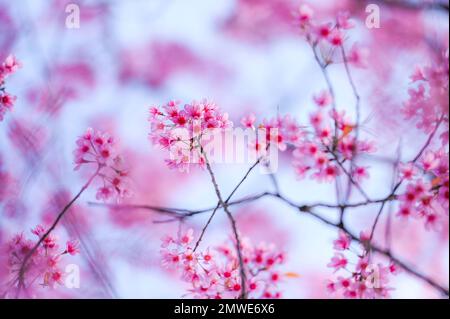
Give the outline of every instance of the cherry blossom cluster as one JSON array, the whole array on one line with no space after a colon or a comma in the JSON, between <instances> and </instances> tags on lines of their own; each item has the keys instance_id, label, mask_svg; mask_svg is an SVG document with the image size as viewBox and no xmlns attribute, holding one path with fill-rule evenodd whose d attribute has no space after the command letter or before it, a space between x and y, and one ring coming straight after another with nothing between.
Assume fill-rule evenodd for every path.
<instances>
[{"instance_id":1,"label":"cherry blossom cluster","mask_svg":"<svg viewBox=\"0 0 450 319\"><path fill-rule=\"evenodd\" d=\"M448 153L443 149L436 151L427 151L422 157L417 166L413 163L406 163L401 166L401 179L407 182L404 192L398 196L400 206L397 215L403 218L415 217L423 219L427 228L432 229L437 229L443 224L444 218L448 218L449 198L449 170Z\"/></svg>"},{"instance_id":2,"label":"cherry blossom cluster","mask_svg":"<svg viewBox=\"0 0 450 319\"><path fill-rule=\"evenodd\" d=\"M449 103L448 99L449 89L449 66L448 49L433 65L422 67L417 67L411 76L412 86L409 90L409 98L403 105L402 111L406 118L416 120L417 122L416 127L429 134L435 127L443 115L447 126L447 129L442 133L441 138L443 145L447 144L449 133L448 129Z\"/></svg>"},{"instance_id":3,"label":"cherry blossom cluster","mask_svg":"<svg viewBox=\"0 0 450 319\"><path fill-rule=\"evenodd\" d=\"M188 295L195 298L214 299L232 299L239 298L241 291L241 278L238 257L233 246L223 245L201 251L194 251L194 239L193 230L191 229L175 237L167 236L162 239L161 252L163 266L170 269L175 269L181 273L183 280L191 284ZM281 298L278 286L283 279L293 275L289 273L285 274L281 273L279 268L283 263L285 258L283 253L277 250L275 246L262 243L255 246L245 238L241 244L241 248L246 275L246 286L249 298Z\"/></svg>"},{"instance_id":4,"label":"cherry blossom cluster","mask_svg":"<svg viewBox=\"0 0 450 319\"><path fill-rule=\"evenodd\" d=\"M299 140L293 153L294 159L293 163L297 174L301 178L309 174L311 178L315 179L320 182L331 182L342 173L342 167L343 163L349 160L353 160L358 155L371 153L375 151L375 146L373 141L359 139L356 132L356 125L346 116L345 111L337 112L335 109L327 110L328 106L332 103L332 98L328 91L324 91L314 97L314 101L318 109L312 113L309 118L310 130L306 132L303 138ZM368 168L363 166L353 165L349 173L353 179L359 182L369 177Z\"/></svg>"},{"instance_id":5,"label":"cherry blossom cluster","mask_svg":"<svg viewBox=\"0 0 450 319\"><path fill-rule=\"evenodd\" d=\"M35 283L45 287L55 287L63 284L64 280L65 272L62 267L62 260L64 256L74 256L79 253L79 243L75 240L70 240L61 248L58 238L50 234L42 241L28 261L24 279L29 287ZM16 235L11 239L7 248L9 258L8 263L11 274L16 277L26 257L31 251L41 237L47 232L43 226L39 225L30 231L36 237L33 239L29 239L22 233Z\"/></svg>"},{"instance_id":6,"label":"cherry blossom cluster","mask_svg":"<svg viewBox=\"0 0 450 319\"><path fill-rule=\"evenodd\" d=\"M309 126L300 126L295 119L288 115L265 120L259 125L255 126L256 116L250 114L242 118L241 123L244 127L253 129L262 128L267 132L266 140L256 142L256 149L260 150L268 143L276 143L280 151L287 150L289 146L293 151L295 169L299 177L303 179L308 173L313 178L319 181L333 181L342 171L340 166L346 161L354 159L357 155L375 152L374 142L366 140L357 139L356 126L346 115L344 111L338 112L333 109L327 110L332 103L332 97L328 91L322 91L313 98L316 108L309 118ZM353 179L359 182L369 177L368 167L353 165L351 173Z\"/></svg>"},{"instance_id":7,"label":"cherry blossom cluster","mask_svg":"<svg viewBox=\"0 0 450 319\"><path fill-rule=\"evenodd\" d=\"M96 177L101 177L101 185L97 191L96 198L99 200L107 200L114 197L118 200L131 195L129 184L128 171L125 169L123 157L117 151L115 139L106 133L92 130L90 127L85 133L77 139L74 153L75 169L78 170L81 166L88 165L92 165L96 167Z\"/></svg>"},{"instance_id":8,"label":"cherry blossom cluster","mask_svg":"<svg viewBox=\"0 0 450 319\"><path fill-rule=\"evenodd\" d=\"M314 48L320 46L324 66L343 60L336 57L337 48L343 47L345 41L349 30L354 28L356 24L350 17L348 12L339 12L336 17L335 21L329 22L322 22L314 20L314 10L306 4L301 4L296 14L296 22L302 34L306 39ZM367 66L368 50L355 42L345 56L346 61L356 67L363 68Z\"/></svg>"},{"instance_id":9,"label":"cherry blossom cluster","mask_svg":"<svg viewBox=\"0 0 450 319\"><path fill-rule=\"evenodd\" d=\"M275 117L267 119L263 119L261 124L255 126L256 119L255 115L252 113L241 119L241 124L246 128L257 130L263 130L265 133L262 138L251 143L251 147L262 153L268 144L275 144L280 151L286 151L289 146L295 145L299 141L303 134L300 126L294 118L289 115Z\"/></svg>"},{"instance_id":10,"label":"cherry blossom cluster","mask_svg":"<svg viewBox=\"0 0 450 319\"><path fill-rule=\"evenodd\" d=\"M232 127L233 123L228 119L228 114L221 111L216 104L207 100L203 100L199 102L195 101L183 106L177 101L171 101L161 107L151 107L149 120L151 127L151 131L149 137L153 144L169 150L170 158L166 160L167 165L173 169L177 169L182 172L187 170L191 164L198 164L202 166L206 163L202 149L207 141L205 135L208 130L211 132L216 129L224 129Z\"/></svg>"},{"instance_id":11,"label":"cherry blossom cluster","mask_svg":"<svg viewBox=\"0 0 450 319\"><path fill-rule=\"evenodd\" d=\"M16 97L6 92L5 84L5 80L11 75L17 71L21 67L21 63L12 55L9 55L5 60L0 66L0 121L2 121L7 111L11 111L13 107L16 100Z\"/></svg>"},{"instance_id":12,"label":"cherry blossom cluster","mask_svg":"<svg viewBox=\"0 0 450 319\"><path fill-rule=\"evenodd\" d=\"M388 298L393 288L389 287L390 276L398 273L398 268L393 262L386 266L381 263L372 263L371 256L366 249L370 240L370 236L366 232L361 232L360 237L361 244L357 247L352 247L352 240L350 236L341 230L338 237L333 243L335 253L327 267L333 268L335 274L340 273L334 280L329 280L327 284L327 290L331 293L335 293L346 298L354 299L355 298L365 299L382 298ZM351 263L352 259L357 263Z\"/></svg>"}]
</instances>

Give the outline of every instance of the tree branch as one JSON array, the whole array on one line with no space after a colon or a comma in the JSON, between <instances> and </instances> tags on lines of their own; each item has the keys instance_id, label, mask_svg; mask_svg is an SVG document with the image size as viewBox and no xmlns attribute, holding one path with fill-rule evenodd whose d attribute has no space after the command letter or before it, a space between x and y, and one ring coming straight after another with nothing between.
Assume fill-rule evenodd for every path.
<instances>
[{"instance_id":1,"label":"tree branch","mask_svg":"<svg viewBox=\"0 0 450 319\"><path fill-rule=\"evenodd\" d=\"M94 174L91 176L87 182L73 198L62 210L57 216L50 228L42 235L38 241L28 253L23 260L20 267L18 276L19 284L19 292L21 287L25 288L24 278L27 268L30 259L42 243L52 232L56 227L62 218L70 208L82 194L89 186L98 174L101 167L99 166Z\"/></svg>"}]
</instances>

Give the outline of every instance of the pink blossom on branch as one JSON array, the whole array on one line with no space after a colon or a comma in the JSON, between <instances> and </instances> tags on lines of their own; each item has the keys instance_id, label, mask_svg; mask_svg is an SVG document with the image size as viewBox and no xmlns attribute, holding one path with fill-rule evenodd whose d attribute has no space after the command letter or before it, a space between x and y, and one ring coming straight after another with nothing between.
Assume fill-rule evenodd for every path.
<instances>
[{"instance_id":1,"label":"pink blossom on branch","mask_svg":"<svg viewBox=\"0 0 450 319\"><path fill-rule=\"evenodd\" d=\"M13 55L9 55L5 60L0 66L0 121L2 121L7 111L11 111L13 107L16 100L16 97L6 92L5 84L5 80L11 75L15 73L21 66L21 64Z\"/></svg>"},{"instance_id":2,"label":"pink blossom on branch","mask_svg":"<svg viewBox=\"0 0 450 319\"><path fill-rule=\"evenodd\" d=\"M165 268L176 269L184 280L191 285L187 295L197 298L208 299L234 299L240 297L241 285L238 256L233 248L235 243L231 243L222 245L202 251L194 250L195 244L192 229L175 237L167 236L163 238L161 248L162 264ZM281 298L281 293L278 286L286 279L294 276L293 273L282 273L280 268L284 261L284 253L278 250L275 246L262 243L254 246L248 239L242 239L241 246L247 276L248 298Z\"/></svg>"},{"instance_id":3,"label":"pink blossom on branch","mask_svg":"<svg viewBox=\"0 0 450 319\"><path fill-rule=\"evenodd\" d=\"M412 83L408 91L409 95L409 99L404 102L402 110L405 117L412 120L416 123L417 128L429 134L435 127L442 116L444 116L446 128L442 133L441 138L443 145L448 144L448 138L449 102L448 98L449 94L449 67L448 50L444 53L442 53L433 65L422 67L417 67L413 74L411 75Z\"/></svg>"},{"instance_id":4,"label":"pink blossom on branch","mask_svg":"<svg viewBox=\"0 0 450 319\"><path fill-rule=\"evenodd\" d=\"M126 183L127 172L122 168L123 162L121 158L117 153L116 146L113 138L105 133L88 129L85 134L79 137L76 143L77 146L74 152L75 162L75 169L79 169L82 166L94 166L94 171L91 176L79 191L65 206L58 214L48 229L38 226L31 231L39 239L35 242L27 241L25 246L22 245L22 240L20 236L15 238L15 242L19 245L22 253L18 259L14 263L16 270L16 277L13 281L11 289L16 290L20 293L31 286L36 278L33 274L39 275L44 271L37 266L35 259L36 255L43 251L47 257L49 251L56 250L59 246L53 232L70 208L90 186L98 176L101 180L103 185L100 189L107 187L111 188L111 196L104 197L103 199L108 199L114 194L118 199L129 195L129 190L125 187ZM65 250L61 253L54 256L52 265L56 263L63 254L75 255L79 252L78 243L76 240L67 241ZM44 284L48 282L52 285L61 282L63 277L60 271L51 272L45 271ZM15 254L14 246L11 251Z\"/></svg>"},{"instance_id":5,"label":"pink blossom on branch","mask_svg":"<svg viewBox=\"0 0 450 319\"><path fill-rule=\"evenodd\" d=\"M327 97L328 93L325 91L319 95L314 97L314 101L319 108L310 115L309 126L304 126L303 135L295 144L293 153L294 159L293 163L295 170L300 178L304 178L309 172L311 178L321 181L330 182L334 181L336 177L343 174L343 164L339 165L340 161L353 160L361 155L373 153L375 150L375 142L361 139L356 132L357 124L351 121L346 115L345 111L339 112L332 109L327 112L327 107L331 102L331 97ZM355 181L360 182L369 177L368 167L359 166L354 163L356 167L350 168L347 172Z\"/></svg>"},{"instance_id":6,"label":"pink blossom on branch","mask_svg":"<svg viewBox=\"0 0 450 319\"><path fill-rule=\"evenodd\" d=\"M118 201L131 195L129 186L130 182L128 176L128 171L125 169L123 157L117 151L117 147L114 138L107 134L99 131L95 131L89 128L84 135L80 136L76 142L77 147L74 152L75 171L84 166L97 166L97 175L101 180L101 186L98 188L96 197L100 200L107 200L115 197Z\"/></svg>"},{"instance_id":7,"label":"pink blossom on branch","mask_svg":"<svg viewBox=\"0 0 450 319\"><path fill-rule=\"evenodd\" d=\"M205 163L204 155L202 149L208 140L204 135L208 130L231 128L233 124L229 119L227 113L222 112L216 104L207 100L203 100L199 102L194 101L189 104L182 106L176 101L171 101L161 107L151 107L149 120L151 133L150 131L149 137L152 143L170 151L170 158L166 159L166 162L169 167L180 171L184 171L188 170L189 166L199 164L202 168Z\"/></svg>"},{"instance_id":8,"label":"pink blossom on branch","mask_svg":"<svg viewBox=\"0 0 450 319\"><path fill-rule=\"evenodd\" d=\"M55 288L64 283L66 273L64 269L65 264L63 256L67 253L73 256L78 252L78 243L74 240L68 242L68 246L72 247L70 253L67 248L65 251L61 249L58 238L52 235L47 236L42 245L39 246L31 256L25 279L27 288L34 287L48 287ZM15 283L14 278L18 276L17 272L20 268L26 257L36 244L39 239L47 230L42 226L38 224L31 232L36 236L35 239L28 239L23 233L15 235L10 241L7 248L8 258L8 265L10 269L10 273L13 278L11 282ZM19 292L17 286L7 287L6 295L13 297Z\"/></svg>"},{"instance_id":9,"label":"pink blossom on branch","mask_svg":"<svg viewBox=\"0 0 450 319\"><path fill-rule=\"evenodd\" d=\"M448 217L449 199L449 173L448 152L442 149L435 151L426 151L419 160L419 164L416 168L413 163L404 164L402 170L402 178L408 181L404 189L400 193L398 197L400 203L397 215L404 218L415 218L422 219L427 229L439 229L445 226L445 221Z\"/></svg>"},{"instance_id":10,"label":"pink blossom on branch","mask_svg":"<svg viewBox=\"0 0 450 319\"><path fill-rule=\"evenodd\" d=\"M335 280L329 280L326 285L328 292L334 294L338 294L343 297L352 299L357 298L371 299L376 298L387 298L392 289L389 285L390 276L398 274L398 268L393 262L386 266L380 263L374 263L373 258L366 249L365 243L368 239L364 232L360 239L362 244L354 250L350 249L351 236L340 230L338 239L334 241L334 248L337 251L328 266L334 269L334 272L339 274ZM350 256L357 259L356 265L349 262ZM344 251L348 256L344 255Z\"/></svg>"}]
</instances>

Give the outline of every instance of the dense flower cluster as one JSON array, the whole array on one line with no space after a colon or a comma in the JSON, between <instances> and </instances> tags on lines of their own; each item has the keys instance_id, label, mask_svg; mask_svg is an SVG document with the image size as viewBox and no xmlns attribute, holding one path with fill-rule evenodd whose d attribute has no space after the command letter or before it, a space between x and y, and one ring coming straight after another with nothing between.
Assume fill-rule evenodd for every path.
<instances>
[{"instance_id":1,"label":"dense flower cluster","mask_svg":"<svg viewBox=\"0 0 450 319\"><path fill-rule=\"evenodd\" d=\"M16 97L6 92L5 85L4 87L6 78L16 72L21 66L20 62L13 56L10 54L0 66L0 122L4 119L6 112L12 110L13 107L16 100Z\"/></svg>"},{"instance_id":2,"label":"dense flower cluster","mask_svg":"<svg viewBox=\"0 0 450 319\"><path fill-rule=\"evenodd\" d=\"M64 247L61 247L56 236L50 235L45 238L40 246L36 250L28 261L24 280L28 286L35 284L39 284L45 287L53 287L63 284L65 273L62 262L63 256L69 255L73 256L79 253L79 243L75 240L71 240L67 241ZM22 233L15 235L10 241L8 247L8 262L11 274L16 277L18 272L21 267L24 260L36 244L39 239L45 234L46 230L43 226L39 225L30 231L37 237L34 239L29 239Z\"/></svg>"},{"instance_id":3,"label":"dense flower cluster","mask_svg":"<svg viewBox=\"0 0 450 319\"><path fill-rule=\"evenodd\" d=\"M411 217L424 218L426 228L436 229L442 224L443 218L448 218L449 198L449 171L448 152L442 149L436 152L432 151L427 151L420 160L417 166L412 163L403 164L401 168L401 178L407 182L404 192L398 196L400 205L397 215L406 218Z\"/></svg>"},{"instance_id":4,"label":"dense flower cluster","mask_svg":"<svg viewBox=\"0 0 450 319\"><path fill-rule=\"evenodd\" d=\"M75 164L75 170L79 169L83 165L93 164L97 167L96 176L100 177L103 185L98 188L96 197L100 200L107 200L115 196L119 200L130 195L128 172L124 167L124 161L121 155L117 151L115 139L106 133L94 130L89 128L86 133L78 138L76 142L77 147L74 152Z\"/></svg>"},{"instance_id":5,"label":"dense flower cluster","mask_svg":"<svg viewBox=\"0 0 450 319\"><path fill-rule=\"evenodd\" d=\"M191 164L205 165L205 159L202 149L209 139L209 137L204 137L207 131L210 133L217 129L224 129L232 127L233 123L228 118L228 114L221 111L215 103L205 100L199 102L195 101L182 107L178 101L171 101L161 107L151 107L149 120L151 125L150 139L154 145L158 145L164 149L168 149L171 157L165 161L169 167L182 171L186 171Z\"/></svg>"},{"instance_id":6,"label":"dense flower cluster","mask_svg":"<svg viewBox=\"0 0 450 319\"><path fill-rule=\"evenodd\" d=\"M340 272L346 273L347 275L338 276L335 280L328 281L327 288L330 293L338 293L347 298L387 298L393 288L388 286L390 275L399 273L396 265L392 263L387 266L380 263L375 264L371 261L371 257L365 247L370 238L366 233L362 232L360 236L361 244L359 248L355 248L351 247L352 241L350 236L341 230L339 236L334 242L334 247L335 253L327 267L333 268L335 273ZM354 255L356 259L356 264L351 263L348 256L344 254ZM357 250L361 252L355 252Z\"/></svg>"},{"instance_id":7,"label":"dense flower cluster","mask_svg":"<svg viewBox=\"0 0 450 319\"><path fill-rule=\"evenodd\" d=\"M299 140L293 153L295 159L294 166L299 177L302 178L308 174L316 180L329 182L333 180L342 173L342 166L345 161L354 159L357 155L371 153L375 151L375 147L372 141L357 139L356 129L356 125L345 115L345 111L338 112L333 109L327 111L327 107L332 103L330 95L326 90L313 98L318 109L312 113L309 118L311 129L303 138ZM359 181L369 177L367 167L354 165L349 172L354 180Z\"/></svg>"},{"instance_id":8,"label":"dense flower cluster","mask_svg":"<svg viewBox=\"0 0 450 319\"><path fill-rule=\"evenodd\" d=\"M230 299L239 297L242 289L238 257L233 246L223 245L213 249L209 248L201 252L194 251L194 237L192 229L181 234L176 238L169 236L164 237L161 251L164 267L180 271L184 280L192 285L188 294L195 298L220 299ZM284 254L277 250L275 246L262 243L256 246L252 245L248 240L244 239L241 246L247 279L246 285L249 298L277 298L281 297L278 287L279 283L285 278L293 275L289 273L285 274L281 273L279 268L284 262Z\"/></svg>"},{"instance_id":9,"label":"dense flower cluster","mask_svg":"<svg viewBox=\"0 0 450 319\"><path fill-rule=\"evenodd\" d=\"M413 119L417 121L417 127L427 133L432 131L442 116L448 128L442 133L441 137L443 145L448 144L449 99L448 101L449 87L449 68L448 49L434 65L423 67L417 67L415 71L411 76L411 80L413 85L409 90L409 98L404 104L402 111L407 119Z\"/></svg>"}]
</instances>

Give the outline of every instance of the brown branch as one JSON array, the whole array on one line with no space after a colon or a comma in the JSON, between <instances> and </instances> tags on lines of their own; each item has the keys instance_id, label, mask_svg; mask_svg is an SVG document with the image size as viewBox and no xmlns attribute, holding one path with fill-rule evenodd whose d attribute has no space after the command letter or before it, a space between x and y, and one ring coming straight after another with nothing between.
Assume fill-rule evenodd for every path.
<instances>
[{"instance_id":1,"label":"brown branch","mask_svg":"<svg viewBox=\"0 0 450 319\"><path fill-rule=\"evenodd\" d=\"M355 143L359 143L359 137L361 117L361 98L353 78L349 65L347 56L343 45L340 46L344 65L344 68L346 72L348 80L352 89L353 94L355 98L355 110L356 114L355 133ZM357 147L355 147L353 151L353 155L350 164L351 171L354 169L354 163L357 153ZM352 182L349 178L346 196L346 200L350 198Z\"/></svg>"},{"instance_id":2,"label":"brown branch","mask_svg":"<svg viewBox=\"0 0 450 319\"><path fill-rule=\"evenodd\" d=\"M243 198L230 203L229 201L228 206L251 202L267 197L274 197L285 203L291 207L316 219L329 226L343 230L351 236L353 240L361 243L360 239L355 235L350 232L342 222L337 223L329 220L317 214L312 211L316 208L344 209L361 207L379 203L384 203L398 199L395 195L390 194L384 198L381 199L338 205L324 203L308 204L297 204L278 193L265 192L260 194ZM407 272L416 277L426 282L436 289L448 296L449 293L447 288L445 288L434 281L430 278L416 270L392 254L390 250L385 250L373 244L370 245L372 250L388 258L398 265ZM208 212L214 209L214 208L192 211L185 215L184 218ZM146 207L147 208L152 206L141 205L134 206L140 208ZM127 205L129 209L133 207L133 205ZM162 213L158 209L156 213Z\"/></svg>"},{"instance_id":3,"label":"brown branch","mask_svg":"<svg viewBox=\"0 0 450 319\"><path fill-rule=\"evenodd\" d=\"M137 205L129 204L125 205L121 204L112 204L93 202L88 202L88 205L104 207L121 210L134 209L146 209L161 214L175 216L171 221L175 221L181 219L183 219L210 212L215 210L217 206L197 210L193 209L166 208L157 206L147 205ZM385 201L393 201L398 198L394 195L390 195L381 199L371 200L366 200L353 203L342 204L320 203L306 204L300 205L306 210L314 208L321 208L340 209L355 208L381 203ZM248 196L232 201L227 202L228 207L253 202L266 197L277 197L280 192L264 192L259 194ZM180 211L185 211L186 213L180 213Z\"/></svg>"},{"instance_id":4,"label":"brown branch","mask_svg":"<svg viewBox=\"0 0 450 319\"><path fill-rule=\"evenodd\" d=\"M194 248L194 252L196 251L202 240L206 231L215 215L218 209L221 205L220 201L219 201L214 209L207 222L204 226L196 243ZM260 160L259 158L247 171L246 173L233 190L230 194L225 201L225 204L229 205L228 204L232 197L242 184L247 178L253 169L259 164Z\"/></svg>"},{"instance_id":5,"label":"brown branch","mask_svg":"<svg viewBox=\"0 0 450 319\"><path fill-rule=\"evenodd\" d=\"M221 193L214 174L207 158L202 149L202 153L205 157L206 167L210 175L212 183L221 206L222 206L231 224L236 243L236 248L238 256L239 264L241 279L241 292L240 299L247 299L246 284L246 276L245 267L242 254L240 237L237 228L236 222L234 218L228 208L228 204L223 200Z\"/></svg>"},{"instance_id":6,"label":"brown branch","mask_svg":"<svg viewBox=\"0 0 450 319\"><path fill-rule=\"evenodd\" d=\"M441 292L441 293L449 297L449 290L435 281L429 277L414 269L405 262L401 260L397 257L392 254L392 252L381 248L376 245L369 243L369 248L376 252L389 258L390 260L410 274L424 281L434 288ZM305 212L309 215L332 227L339 229L349 234L353 240L361 244L363 244L358 236L354 235L342 222L336 223L329 220L315 213L311 209L307 209L303 206L299 206L286 198L280 195L276 197L286 203L293 208L297 209L301 212Z\"/></svg>"},{"instance_id":7,"label":"brown branch","mask_svg":"<svg viewBox=\"0 0 450 319\"><path fill-rule=\"evenodd\" d=\"M330 77L326 68L327 68L328 65L321 62L316 50L316 44L310 43L313 54L316 61L321 71L327 85L328 89L329 92L332 98L332 108L335 112L337 109L336 100L336 96L334 90ZM338 129L337 121L335 118L334 123L335 127L334 134L335 139L337 139Z\"/></svg>"},{"instance_id":8,"label":"brown branch","mask_svg":"<svg viewBox=\"0 0 450 319\"><path fill-rule=\"evenodd\" d=\"M432 140L437 132L444 118L444 115L442 115L437 122L435 127L418 153L411 162L413 164L417 162L430 144ZM387 202L383 202L380 207L371 230L370 237L369 241L371 242L373 238L376 228L377 225L381 216L386 203ZM394 195L397 191L404 181L403 177L393 188L390 195Z\"/></svg>"},{"instance_id":9,"label":"brown branch","mask_svg":"<svg viewBox=\"0 0 450 319\"><path fill-rule=\"evenodd\" d=\"M355 180L351 174L351 172L348 172L346 168L344 166L339 160L337 156L333 151L333 150L328 147L327 146L327 150L333 157L333 158L337 164L342 170L349 180L358 190L364 198L368 201L370 201L370 198L358 182L356 181Z\"/></svg>"},{"instance_id":10,"label":"brown branch","mask_svg":"<svg viewBox=\"0 0 450 319\"><path fill-rule=\"evenodd\" d=\"M99 166L96 171L89 179L87 182L73 198L62 210L57 216L50 228L42 235L38 241L28 253L24 258L22 262L20 267L18 276L19 284L19 288L25 288L24 278L27 268L30 259L42 243L51 233L56 227L62 218L70 208L82 194L89 186L98 174L101 167Z\"/></svg>"}]
</instances>

